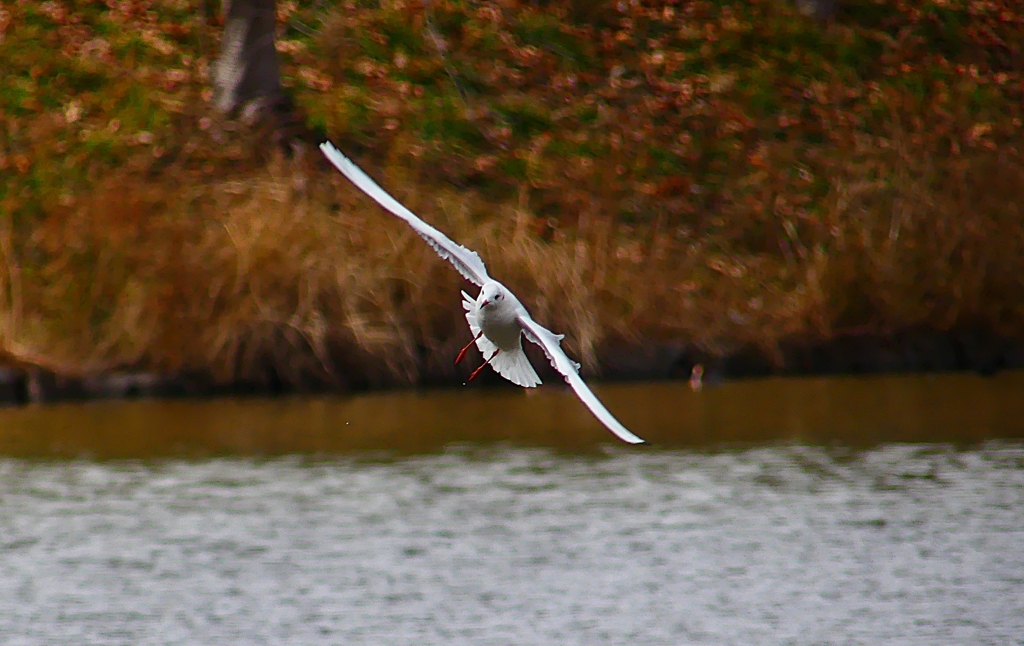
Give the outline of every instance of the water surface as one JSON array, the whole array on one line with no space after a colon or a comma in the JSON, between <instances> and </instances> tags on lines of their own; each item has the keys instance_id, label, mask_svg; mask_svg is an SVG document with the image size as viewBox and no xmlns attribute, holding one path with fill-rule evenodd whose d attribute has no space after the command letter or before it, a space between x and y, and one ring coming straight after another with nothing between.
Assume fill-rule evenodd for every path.
<instances>
[{"instance_id":1,"label":"water surface","mask_svg":"<svg viewBox=\"0 0 1024 646\"><path fill-rule=\"evenodd\" d=\"M316 644L1024 644L1024 374L1006 372L990 379L970 375L748 381L695 392L680 384L633 384L595 388L611 410L653 446L622 446L565 389L483 389L244 400L100 402L0 409L0 486L0 643L7 644L183 645Z\"/></svg>"},{"instance_id":2,"label":"water surface","mask_svg":"<svg viewBox=\"0 0 1024 646\"><path fill-rule=\"evenodd\" d=\"M453 442L509 442L523 446L583 451L618 442L566 388L553 384L537 389L482 388L374 393L358 395L244 399L105 401L0 409L0 456L94 458L192 457L224 455L332 454L371 451L411 454L436 452ZM967 374L749 380L729 383L695 393L684 383L597 384L594 389L607 406L628 428L660 448L698 447L783 440L867 447L883 442L939 442L965 445L993 439L1024 438L1024 370L989 377Z\"/></svg>"},{"instance_id":3,"label":"water surface","mask_svg":"<svg viewBox=\"0 0 1024 646\"><path fill-rule=\"evenodd\" d=\"M279 458L107 463L0 460L0 631L6 644L603 644L1020 644L1024 618L1024 444L990 443L967 450L931 445L888 445L861 452L790 445L724 452L615 450L583 458L514 448L452 448L439 455L387 460Z\"/></svg>"}]
</instances>

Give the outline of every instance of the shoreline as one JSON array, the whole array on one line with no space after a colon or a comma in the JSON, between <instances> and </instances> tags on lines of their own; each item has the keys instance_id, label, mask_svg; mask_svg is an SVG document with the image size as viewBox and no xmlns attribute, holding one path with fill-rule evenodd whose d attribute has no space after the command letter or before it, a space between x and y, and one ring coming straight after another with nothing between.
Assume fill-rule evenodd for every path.
<instances>
[{"instance_id":1,"label":"shoreline","mask_svg":"<svg viewBox=\"0 0 1024 646\"><path fill-rule=\"evenodd\" d=\"M841 335L820 343L788 344L779 348L782 363L750 347L716 357L680 342L624 346L598 354L601 375L583 375L591 383L667 382L688 380L696 365L703 367L702 387L713 387L724 382L773 377L845 376L939 374L972 372L987 377L1002 371L1024 369L1024 341L973 330L947 331L915 330L889 335ZM385 392L423 388L453 388L464 385L464 375L432 370L424 366L415 382L406 383L393 379L376 383L346 382L343 376L307 380L299 386L283 379L270 367L262 380L219 381L204 372L163 373L135 368L80 375L61 374L41 366L0 364L0 407L56 403L148 398L180 399L243 396L271 397L306 394ZM545 384L562 382L537 352L530 355ZM515 388L491 371L484 372L479 380L479 386Z\"/></svg>"}]
</instances>

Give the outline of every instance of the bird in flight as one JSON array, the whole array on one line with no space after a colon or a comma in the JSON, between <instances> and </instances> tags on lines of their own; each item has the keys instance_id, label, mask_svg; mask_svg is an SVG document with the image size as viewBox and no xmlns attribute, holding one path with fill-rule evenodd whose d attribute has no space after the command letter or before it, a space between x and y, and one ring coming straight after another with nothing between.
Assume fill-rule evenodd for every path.
<instances>
[{"instance_id":1,"label":"bird in flight","mask_svg":"<svg viewBox=\"0 0 1024 646\"><path fill-rule=\"evenodd\" d=\"M537 386L541 381L523 350L521 340L523 336L541 347L554 368L561 374L586 406L608 429L625 442L637 445L645 441L624 427L602 404L579 375L579 365L566 355L559 344L564 335L555 334L537 323L511 291L488 275L484 264L478 254L454 242L444 234L422 220L397 201L331 143L320 144L321 151L343 175L385 209L403 220L435 250L441 258L447 260L468 280L481 288L476 300L463 290L463 306L473 339L457 356L456 363L460 362L474 342L486 361L470 375L469 381L475 378L486 365L490 365L501 376L518 385L529 388Z\"/></svg>"}]
</instances>

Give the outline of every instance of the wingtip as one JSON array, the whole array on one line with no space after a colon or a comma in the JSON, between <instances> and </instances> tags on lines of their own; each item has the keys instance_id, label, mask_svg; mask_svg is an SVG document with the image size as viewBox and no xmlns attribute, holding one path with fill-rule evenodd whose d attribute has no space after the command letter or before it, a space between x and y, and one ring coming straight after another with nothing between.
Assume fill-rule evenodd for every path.
<instances>
[{"instance_id":1,"label":"wingtip","mask_svg":"<svg viewBox=\"0 0 1024 646\"><path fill-rule=\"evenodd\" d=\"M338 170L343 172L342 165L349 161L330 141L324 141L319 146L321 152Z\"/></svg>"},{"instance_id":2,"label":"wingtip","mask_svg":"<svg viewBox=\"0 0 1024 646\"><path fill-rule=\"evenodd\" d=\"M320 143L319 148L324 156L335 165L338 169L344 172L343 166L353 165L352 163L330 140Z\"/></svg>"},{"instance_id":3,"label":"wingtip","mask_svg":"<svg viewBox=\"0 0 1024 646\"><path fill-rule=\"evenodd\" d=\"M609 429L621 440L632 445L639 445L648 444L645 440L634 434L624 427L616 428L609 426Z\"/></svg>"}]
</instances>

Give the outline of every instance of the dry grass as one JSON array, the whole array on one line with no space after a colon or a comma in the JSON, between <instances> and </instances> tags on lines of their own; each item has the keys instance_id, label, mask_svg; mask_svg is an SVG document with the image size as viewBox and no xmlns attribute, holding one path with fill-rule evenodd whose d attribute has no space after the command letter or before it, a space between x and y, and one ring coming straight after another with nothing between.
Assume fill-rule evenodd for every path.
<instances>
[{"instance_id":1,"label":"dry grass","mask_svg":"<svg viewBox=\"0 0 1024 646\"><path fill-rule=\"evenodd\" d=\"M171 191L169 182L129 173L111 179L87 203L52 216L33 234L48 261L30 272L20 271L8 230L1 238L2 345L9 357L75 374L129 366L211 373L219 382L279 380L295 387L328 381L341 385L377 385L457 378L450 358L468 336L459 305L460 277L413 233L324 166L275 158L261 170L230 180L192 178ZM898 181L871 180L872 170L850 166L832 178L825 216L810 224L789 219L780 208L776 219L789 251L774 256L743 252L740 239L681 238L667 233L614 224L596 200L576 235L549 235L542 222L516 202L488 203L470 191L425 190L409 171L396 166L377 176L414 210L459 241L480 252L492 273L521 295L538 320L568 335L566 347L594 372L608 347L678 340L715 355L753 346L776 358L780 342L824 338L853 329L882 334L917 325L945 329L970 322L1013 334L1024 321L1023 236L1018 225L1024 175L1020 168L982 155L940 168L901 156L898 148L889 153Z\"/></svg>"},{"instance_id":2,"label":"dry grass","mask_svg":"<svg viewBox=\"0 0 1024 646\"><path fill-rule=\"evenodd\" d=\"M322 17L326 31L314 39L282 25L283 78L310 116L414 211L482 255L493 275L518 292L539 321L567 335L566 348L595 373L614 349L668 341L720 356L751 347L780 362L784 344L814 342L853 332L884 335L907 329L972 327L1019 337L1024 326L1024 175L1020 62L1008 54L1024 40L1024 22L1015 3L850 2L841 21L826 30L797 18L788 3L602 3L592 11L570 1L548 3L559 20L527 3L452 2L370 4ZM179 3L148 3L149 12L68 0L12 7L0 53L27 72L0 85L0 171L7 173L0 187L0 359L77 375L125 367L207 373L219 381L279 381L292 385L375 385L456 379L451 357L469 337L459 304L460 278L420 240L315 158L291 162L269 155L260 134L210 116L203 99L210 52L200 42L218 34ZM286 10L306 21L321 5L303 1ZM442 52L429 32L427 18L447 48Z\"/></svg>"},{"instance_id":3,"label":"dry grass","mask_svg":"<svg viewBox=\"0 0 1024 646\"><path fill-rule=\"evenodd\" d=\"M27 362L78 366L74 372L89 372L143 364L167 371L210 370L218 380L263 380L272 372L287 383L299 385L311 379L361 383L416 382L425 374L454 376L450 352L468 335L461 314L458 275L409 230L350 188L340 176L278 158L261 171L242 179L184 184L181 191L168 195L168 185L128 175L112 179L87 205L52 216L35 234L49 259L25 293L33 317L16 327L13 308L8 308L3 345L10 356ZM480 251L494 274L525 295L537 317L555 328L572 331L568 347L593 367L597 349L609 334L635 336L628 320L609 326L602 322L602 302L617 305L630 319L652 318L654 302L637 299L631 281L640 276L654 286L667 276L656 267L635 262L635 241L621 242L608 224L595 225L576 240L543 241L532 232L533 218L513 205L494 205L454 191L431 194L397 190L400 196L456 239ZM388 177L389 186L416 185L409 178ZM0 286L12 294L14 282L6 278Z\"/></svg>"}]
</instances>

